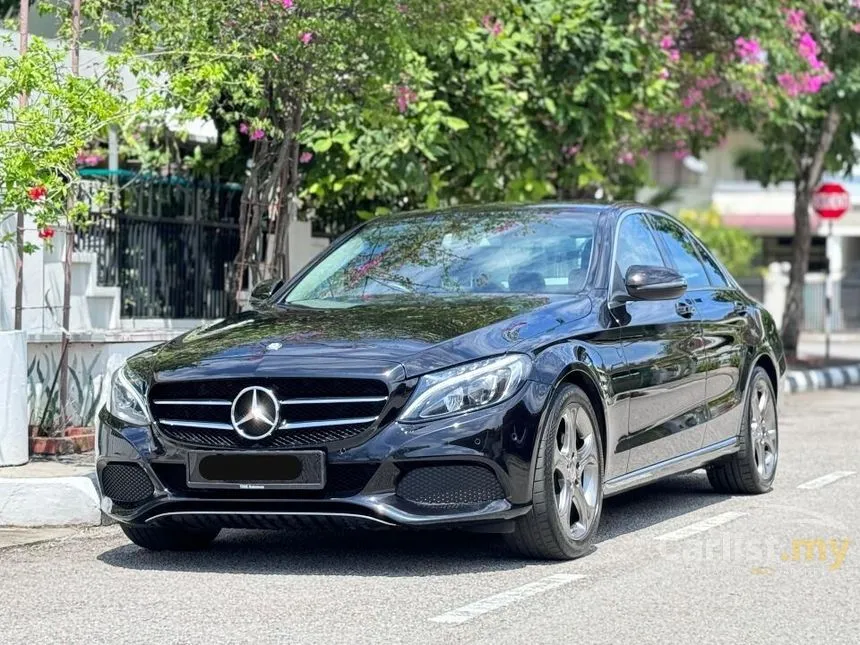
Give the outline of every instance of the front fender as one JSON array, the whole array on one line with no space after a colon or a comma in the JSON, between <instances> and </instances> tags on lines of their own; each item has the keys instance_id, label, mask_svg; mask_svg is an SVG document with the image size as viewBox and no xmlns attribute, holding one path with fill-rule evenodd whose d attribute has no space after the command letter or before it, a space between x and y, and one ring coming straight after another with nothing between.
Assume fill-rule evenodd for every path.
<instances>
[{"instance_id":1,"label":"front fender","mask_svg":"<svg viewBox=\"0 0 860 645\"><path fill-rule=\"evenodd\" d=\"M619 396L615 389L613 375L626 369L626 363L619 348L609 338L604 345L599 337L589 341L573 339L549 346L536 354L532 378L551 387L540 420L538 438L541 437L546 425L550 407L556 392L565 383L575 383L585 391L591 401L598 419L604 449L605 475L606 479L626 472L628 452L618 452L617 448L622 437L628 432L628 408L626 396ZM531 463L531 481L534 482L534 467L540 442L536 440Z\"/></svg>"}]
</instances>

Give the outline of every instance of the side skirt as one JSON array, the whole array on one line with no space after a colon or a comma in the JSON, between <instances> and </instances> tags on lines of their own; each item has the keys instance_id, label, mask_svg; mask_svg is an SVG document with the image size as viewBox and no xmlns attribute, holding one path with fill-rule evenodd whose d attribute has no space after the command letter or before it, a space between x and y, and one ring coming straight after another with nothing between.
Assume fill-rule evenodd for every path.
<instances>
[{"instance_id":1,"label":"side skirt","mask_svg":"<svg viewBox=\"0 0 860 645\"><path fill-rule=\"evenodd\" d=\"M604 484L604 496L607 497L639 487L669 476L685 472L699 468L721 457L732 454L738 451L739 445L738 437L732 437L696 450L637 470L608 480Z\"/></svg>"}]
</instances>

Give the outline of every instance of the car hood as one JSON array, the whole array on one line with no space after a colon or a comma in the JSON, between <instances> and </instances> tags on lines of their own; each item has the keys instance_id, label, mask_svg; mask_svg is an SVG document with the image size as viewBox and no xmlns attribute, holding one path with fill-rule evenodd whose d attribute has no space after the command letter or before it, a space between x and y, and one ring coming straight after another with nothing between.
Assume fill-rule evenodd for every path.
<instances>
[{"instance_id":1,"label":"car hood","mask_svg":"<svg viewBox=\"0 0 860 645\"><path fill-rule=\"evenodd\" d=\"M559 326L587 315L592 307L587 297L574 298L541 294L446 298L382 299L344 308L320 309L293 306L265 308L259 311L245 312L184 334L147 355L149 370L156 381L257 375L264 376L287 373L299 375L329 371L363 373L374 372L389 379L405 378L466 361L505 352L531 338L544 335Z\"/></svg>"}]
</instances>

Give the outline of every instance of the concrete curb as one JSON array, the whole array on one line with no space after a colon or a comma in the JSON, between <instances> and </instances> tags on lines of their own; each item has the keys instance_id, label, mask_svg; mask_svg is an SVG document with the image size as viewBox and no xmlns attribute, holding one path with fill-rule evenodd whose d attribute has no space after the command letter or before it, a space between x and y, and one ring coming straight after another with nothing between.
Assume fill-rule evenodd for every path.
<instances>
[{"instance_id":1,"label":"concrete curb","mask_svg":"<svg viewBox=\"0 0 860 645\"><path fill-rule=\"evenodd\" d=\"M860 364L809 370L788 370L784 388L786 392L793 393L843 387L860 384Z\"/></svg>"},{"instance_id":2,"label":"concrete curb","mask_svg":"<svg viewBox=\"0 0 860 645\"><path fill-rule=\"evenodd\" d=\"M101 525L102 521L98 495L93 474L89 476L48 477L32 478L0 478L0 526L27 527L94 526Z\"/></svg>"}]
</instances>

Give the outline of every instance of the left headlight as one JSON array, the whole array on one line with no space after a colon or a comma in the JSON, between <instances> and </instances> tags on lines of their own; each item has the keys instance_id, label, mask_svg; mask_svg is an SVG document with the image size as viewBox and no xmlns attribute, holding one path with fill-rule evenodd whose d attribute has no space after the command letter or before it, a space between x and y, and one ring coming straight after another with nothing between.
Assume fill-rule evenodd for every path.
<instances>
[{"instance_id":1,"label":"left headlight","mask_svg":"<svg viewBox=\"0 0 860 645\"><path fill-rule=\"evenodd\" d=\"M513 354L506 356L474 362L426 375L421 378L415 392L400 417L400 421L417 422L475 410L490 406L510 398L527 378L531 370L531 358L522 354Z\"/></svg>"},{"instance_id":2,"label":"left headlight","mask_svg":"<svg viewBox=\"0 0 860 645\"><path fill-rule=\"evenodd\" d=\"M151 419L145 399L146 384L143 378L133 372L125 364L116 371L112 379L110 395L108 402L108 411L115 417L127 423L135 425L150 425Z\"/></svg>"}]
</instances>

